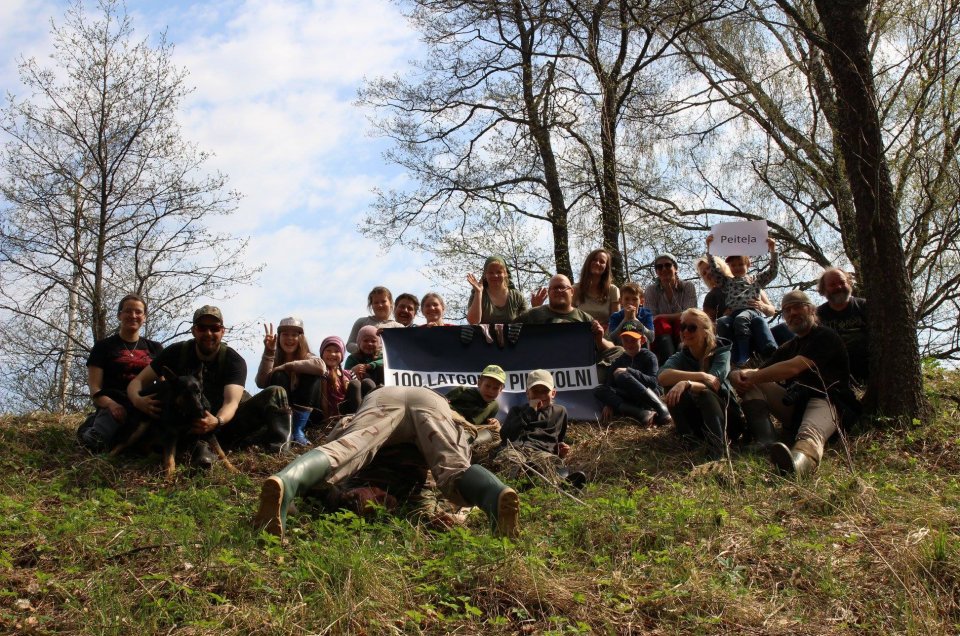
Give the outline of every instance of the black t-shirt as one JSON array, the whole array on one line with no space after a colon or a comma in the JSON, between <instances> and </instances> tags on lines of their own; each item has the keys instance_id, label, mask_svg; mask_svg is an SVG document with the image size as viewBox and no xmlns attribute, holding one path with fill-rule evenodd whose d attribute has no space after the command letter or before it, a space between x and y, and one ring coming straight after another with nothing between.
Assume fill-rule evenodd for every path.
<instances>
[{"instance_id":1,"label":"black t-shirt","mask_svg":"<svg viewBox=\"0 0 960 636\"><path fill-rule=\"evenodd\" d=\"M845 344L849 358L852 376L859 381L863 381L868 377L869 354L869 336L867 318L867 304L865 299L855 297L851 297L848 306L842 311L833 310L827 302L817 308L817 315L822 326L830 328L838 334Z\"/></svg>"},{"instance_id":2,"label":"black t-shirt","mask_svg":"<svg viewBox=\"0 0 960 636\"><path fill-rule=\"evenodd\" d=\"M193 340L176 343L165 349L151 362L151 366L158 375L162 374L165 366L178 375L195 375L201 382L204 394L211 405L210 412L215 414L223 405L225 386L230 384L244 386L246 381L247 368L244 359L233 349L225 345L220 345L225 351L222 357L222 365L219 364L221 357L219 353L211 360L203 361L198 358Z\"/></svg>"},{"instance_id":3,"label":"black t-shirt","mask_svg":"<svg viewBox=\"0 0 960 636\"><path fill-rule=\"evenodd\" d=\"M820 326L814 326L808 334L802 337L798 336L781 345L768 361L762 367L766 367L801 355L813 361L816 367L802 372L793 379L807 387L821 391L828 389L833 393L843 390L849 389L849 363L847 353L843 342L837 333L830 329Z\"/></svg>"},{"instance_id":4,"label":"black t-shirt","mask_svg":"<svg viewBox=\"0 0 960 636\"><path fill-rule=\"evenodd\" d=\"M86 366L103 369L103 381L101 389L109 394L112 399L127 402L126 394L127 384L161 352L163 347L159 342L140 337L135 344L125 342L119 335L115 334L95 343L87 359Z\"/></svg>"}]
</instances>

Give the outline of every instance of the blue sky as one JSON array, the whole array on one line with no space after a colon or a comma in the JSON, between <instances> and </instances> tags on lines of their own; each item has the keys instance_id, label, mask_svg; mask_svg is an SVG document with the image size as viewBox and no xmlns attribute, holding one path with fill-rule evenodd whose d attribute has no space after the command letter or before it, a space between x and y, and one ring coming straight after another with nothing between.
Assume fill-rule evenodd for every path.
<instances>
[{"instance_id":1,"label":"blue sky","mask_svg":"<svg viewBox=\"0 0 960 636\"><path fill-rule=\"evenodd\" d=\"M375 284L385 284L396 294L406 290L422 296L431 284L420 272L426 259L399 247L385 254L379 244L358 234L357 227L372 200L371 188L401 183L404 176L380 158L385 142L368 136L367 114L352 104L363 78L400 72L420 53L418 40L394 5L386 0L281 0L189 2L127 0L138 38L166 31L175 48L174 61L190 71L189 82L197 88L184 105L180 118L184 138L215 154L209 165L230 176L230 187L244 194L237 212L214 229L250 237L249 262L266 264L258 284L236 290L232 298L219 302L228 323L274 322L289 314L302 316L314 347L328 334L346 336L353 321L366 313L366 294ZM43 61L50 52L49 27L51 17L60 22L68 3L60 1L4 0L0 4L0 91L24 94L17 78L16 60L20 54ZM231 334L228 339L247 359L252 380L262 347L256 334Z\"/></svg>"}]
</instances>

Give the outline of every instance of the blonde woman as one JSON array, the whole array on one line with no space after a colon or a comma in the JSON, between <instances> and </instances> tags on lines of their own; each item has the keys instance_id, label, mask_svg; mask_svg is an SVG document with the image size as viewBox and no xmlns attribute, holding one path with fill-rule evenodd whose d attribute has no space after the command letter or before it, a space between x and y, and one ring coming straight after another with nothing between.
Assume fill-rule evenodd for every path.
<instances>
[{"instance_id":1,"label":"blonde woman","mask_svg":"<svg viewBox=\"0 0 960 636\"><path fill-rule=\"evenodd\" d=\"M728 380L730 369L730 344L716 337L712 322L705 312L695 308L682 311L679 323L681 349L667 360L658 373L658 381L667 391L664 398L680 435L702 438L706 442L708 460L724 458L729 440L738 438L743 430L743 416L735 394ZM759 445L773 443L773 431L767 419L766 426L752 432Z\"/></svg>"}]
</instances>

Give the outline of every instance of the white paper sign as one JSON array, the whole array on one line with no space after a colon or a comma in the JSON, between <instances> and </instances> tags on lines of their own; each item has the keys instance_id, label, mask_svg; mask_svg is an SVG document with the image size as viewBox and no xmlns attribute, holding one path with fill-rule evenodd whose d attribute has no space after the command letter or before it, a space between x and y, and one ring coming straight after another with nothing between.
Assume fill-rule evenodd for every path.
<instances>
[{"instance_id":1,"label":"white paper sign","mask_svg":"<svg viewBox=\"0 0 960 636\"><path fill-rule=\"evenodd\" d=\"M710 231L714 238L710 248L711 254L722 257L741 255L746 256L756 256L765 254L769 251L766 242L768 235L768 227L766 221L746 221L742 222L728 222L715 224Z\"/></svg>"}]
</instances>

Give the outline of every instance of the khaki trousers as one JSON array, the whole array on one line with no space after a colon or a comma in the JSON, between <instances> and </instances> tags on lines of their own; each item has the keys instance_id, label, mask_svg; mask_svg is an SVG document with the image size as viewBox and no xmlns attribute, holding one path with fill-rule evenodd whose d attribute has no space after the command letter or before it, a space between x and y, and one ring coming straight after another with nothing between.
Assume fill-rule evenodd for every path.
<instances>
[{"instance_id":1,"label":"khaki trousers","mask_svg":"<svg viewBox=\"0 0 960 636\"><path fill-rule=\"evenodd\" d=\"M837 430L838 417L834 405L824 398L811 398L807 402L793 449L803 452L817 461L821 461L824 447L829 439ZM765 383L748 390L743 396L743 401L752 400L765 400L770 411L782 424L793 421L794 406L785 406L782 401L783 396L786 391L783 387L775 383Z\"/></svg>"},{"instance_id":2,"label":"khaki trousers","mask_svg":"<svg viewBox=\"0 0 960 636\"><path fill-rule=\"evenodd\" d=\"M426 388L384 387L369 394L364 400L355 416L330 433L335 438L318 448L330 458L331 467L327 482L335 483L351 475L369 463L380 448L400 443L412 443L419 449L442 492L455 503L466 505L456 487L457 480L470 466L470 449L467 431L453 422L449 406L445 398Z\"/></svg>"}]
</instances>

